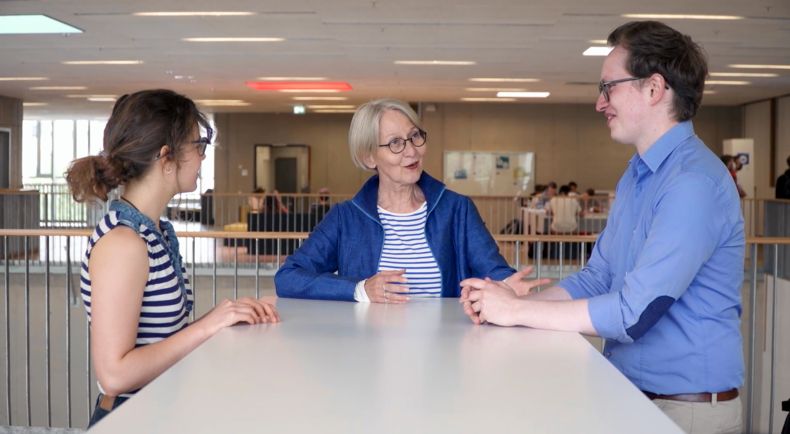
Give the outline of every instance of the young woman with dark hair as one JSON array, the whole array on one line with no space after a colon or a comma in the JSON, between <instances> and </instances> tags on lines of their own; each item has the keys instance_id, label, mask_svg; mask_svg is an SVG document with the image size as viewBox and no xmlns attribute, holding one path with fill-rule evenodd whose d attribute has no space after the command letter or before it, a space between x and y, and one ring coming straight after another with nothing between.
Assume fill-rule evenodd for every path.
<instances>
[{"instance_id":1,"label":"young woman with dark hair","mask_svg":"<svg viewBox=\"0 0 790 434\"><path fill-rule=\"evenodd\" d=\"M90 156L73 161L65 175L74 199L79 202L107 201L109 192L120 186L123 190L120 200L111 202L110 210L99 223L90 239L82 266L81 291L90 324L92 358L101 393L89 426L93 425L221 329L239 322L254 324L280 321L279 315L273 306L255 299L225 300L192 324L187 323L193 304L192 288L183 266L177 239L171 223L158 219L175 194L196 190L199 168L212 138L212 129L191 100L170 90L147 90L123 96L116 102L104 133L104 151L98 156ZM207 132L205 138L200 135L201 127Z\"/></svg>"}]
</instances>

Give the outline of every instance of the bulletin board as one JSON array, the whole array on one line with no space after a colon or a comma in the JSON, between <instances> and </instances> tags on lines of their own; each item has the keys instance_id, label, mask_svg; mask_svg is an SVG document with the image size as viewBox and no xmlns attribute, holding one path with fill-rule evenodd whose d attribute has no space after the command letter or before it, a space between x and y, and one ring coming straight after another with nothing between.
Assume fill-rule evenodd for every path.
<instances>
[{"instance_id":1,"label":"bulletin board","mask_svg":"<svg viewBox=\"0 0 790 434\"><path fill-rule=\"evenodd\" d=\"M476 195L503 195L515 197L519 195L525 196L532 193L534 189L534 171L535 157L534 153L465 151L444 151L444 182L450 190L469 196Z\"/></svg>"}]
</instances>

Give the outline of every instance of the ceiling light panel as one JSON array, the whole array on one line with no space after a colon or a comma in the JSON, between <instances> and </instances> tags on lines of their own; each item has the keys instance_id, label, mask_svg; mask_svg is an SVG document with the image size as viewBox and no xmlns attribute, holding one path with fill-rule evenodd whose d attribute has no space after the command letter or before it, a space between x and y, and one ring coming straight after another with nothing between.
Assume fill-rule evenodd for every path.
<instances>
[{"instance_id":1,"label":"ceiling light panel","mask_svg":"<svg viewBox=\"0 0 790 434\"><path fill-rule=\"evenodd\" d=\"M60 63L67 65L134 65L143 64L144 62L140 60L107 60L103 61L85 60L79 61L64 61Z\"/></svg>"},{"instance_id":2,"label":"ceiling light panel","mask_svg":"<svg viewBox=\"0 0 790 434\"><path fill-rule=\"evenodd\" d=\"M42 81L49 80L49 78L45 77L0 77L0 81Z\"/></svg>"},{"instance_id":3,"label":"ceiling light panel","mask_svg":"<svg viewBox=\"0 0 790 434\"><path fill-rule=\"evenodd\" d=\"M706 85L747 85L752 84L748 81L739 81L717 80L710 80L705 82Z\"/></svg>"},{"instance_id":4,"label":"ceiling light panel","mask_svg":"<svg viewBox=\"0 0 790 434\"><path fill-rule=\"evenodd\" d=\"M393 63L400 65L427 65L450 66L476 65L477 62L473 61L458 61L436 60L429 61L419 60L398 60Z\"/></svg>"},{"instance_id":5,"label":"ceiling light panel","mask_svg":"<svg viewBox=\"0 0 790 434\"><path fill-rule=\"evenodd\" d=\"M325 77L260 77L256 80L267 81L324 81L328 79Z\"/></svg>"},{"instance_id":6,"label":"ceiling light panel","mask_svg":"<svg viewBox=\"0 0 790 434\"><path fill-rule=\"evenodd\" d=\"M29 89L33 91L46 91L57 90L61 91L68 90L72 91L77 90L87 90L88 88L84 86L39 86L37 87L30 87Z\"/></svg>"},{"instance_id":7,"label":"ceiling light panel","mask_svg":"<svg viewBox=\"0 0 790 434\"><path fill-rule=\"evenodd\" d=\"M720 15L705 15L683 14L623 14L623 18L644 19L673 19L696 20L741 20L746 18L742 16Z\"/></svg>"},{"instance_id":8,"label":"ceiling light panel","mask_svg":"<svg viewBox=\"0 0 790 434\"><path fill-rule=\"evenodd\" d=\"M771 69L790 70L790 65L768 64L733 64L728 66L731 68L748 69Z\"/></svg>"},{"instance_id":9,"label":"ceiling light panel","mask_svg":"<svg viewBox=\"0 0 790 434\"><path fill-rule=\"evenodd\" d=\"M551 94L548 92L499 92L496 97L515 98L546 98Z\"/></svg>"},{"instance_id":10,"label":"ceiling light panel","mask_svg":"<svg viewBox=\"0 0 790 434\"><path fill-rule=\"evenodd\" d=\"M44 15L5 15L0 17L0 34L60 34L83 33L83 31L67 24Z\"/></svg>"},{"instance_id":11,"label":"ceiling light panel","mask_svg":"<svg viewBox=\"0 0 790 434\"><path fill-rule=\"evenodd\" d=\"M356 109L356 105L308 105L307 108L310 109Z\"/></svg>"},{"instance_id":12,"label":"ceiling light panel","mask_svg":"<svg viewBox=\"0 0 790 434\"><path fill-rule=\"evenodd\" d=\"M478 92L492 92L509 91L513 92L524 91L527 89L511 88L466 88L467 91Z\"/></svg>"},{"instance_id":13,"label":"ceiling light panel","mask_svg":"<svg viewBox=\"0 0 790 434\"><path fill-rule=\"evenodd\" d=\"M205 11L200 11L198 12L139 12L132 14L136 16L149 17L204 17L206 16L213 17L248 16L257 14L254 12L237 12Z\"/></svg>"},{"instance_id":14,"label":"ceiling light panel","mask_svg":"<svg viewBox=\"0 0 790 434\"><path fill-rule=\"evenodd\" d=\"M590 47L582 53L585 56L607 56L613 49L613 47Z\"/></svg>"},{"instance_id":15,"label":"ceiling light panel","mask_svg":"<svg viewBox=\"0 0 790 434\"><path fill-rule=\"evenodd\" d=\"M289 81L287 82L247 82L246 84L253 89L261 91L289 91L293 92L304 91L330 91L334 92L345 91L351 91L352 87L347 82L301 82Z\"/></svg>"},{"instance_id":16,"label":"ceiling light panel","mask_svg":"<svg viewBox=\"0 0 790 434\"><path fill-rule=\"evenodd\" d=\"M512 102L517 100L514 98L482 98L468 97L466 98L461 98L461 101L470 102Z\"/></svg>"},{"instance_id":17,"label":"ceiling light panel","mask_svg":"<svg viewBox=\"0 0 790 434\"><path fill-rule=\"evenodd\" d=\"M347 97L330 97L310 96L297 96L292 98L293 100L300 101L344 101L348 99Z\"/></svg>"},{"instance_id":18,"label":"ceiling light panel","mask_svg":"<svg viewBox=\"0 0 790 434\"><path fill-rule=\"evenodd\" d=\"M712 77L744 77L765 78L778 77L779 75L775 73L747 73L735 72L731 73L727 72L714 72L709 74Z\"/></svg>"},{"instance_id":19,"label":"ceiling light panel","mask_svg":"<svg viewBox=\"0 0 790 434\"><path fill-rule=\"evenodd\" d=\"M525 82L539 82L539 79L531 78L470 78L469 81L478 82L520 82L518 83Z\"/></svg>"},{"instance_id":20,"label":"ceiling light panel","mask_svg":"<svg viewBox=\"0 0 790 434\"><path fill-rule=\"evenodd\" d=\"M284 38L268 37L195 37L191 38L183 38L182 41L195 42L281 42L286 40Z\"/></svg>"}]
</instances>

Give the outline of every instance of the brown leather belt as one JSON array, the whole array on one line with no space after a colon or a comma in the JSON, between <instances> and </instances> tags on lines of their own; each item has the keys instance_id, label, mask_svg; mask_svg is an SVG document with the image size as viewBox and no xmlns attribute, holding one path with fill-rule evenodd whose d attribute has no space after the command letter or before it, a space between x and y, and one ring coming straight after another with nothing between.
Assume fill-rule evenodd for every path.
<instances>
[{"instance_id":1,"label":"brown leather belt","mask_svg":"<svg viewBox=\"0 0 790 434\"><path fill-rule=\"evenodd\" d=\"M99 405L100 408L104 410L109 412L113 410L113 407L116 397L106 396L108 395L102 395Z\"/></svg>"},{"instance_id":2,"label":"brown leather belt","mask_svg":"<svg viewBox=\"0 0 790 434\"><path fill-rule=\"evenodd\" d=\"M644 394L651 400L661 399L666 400L690 402L705 402L710 403L712 400L713 394L709 393L687 394L671 395L659 395L654 393L643 391ZM716 401L721 402L733 400L739 396L739 392L737 388L732 390L716 394Z\"/></svg>"}]
</instances>

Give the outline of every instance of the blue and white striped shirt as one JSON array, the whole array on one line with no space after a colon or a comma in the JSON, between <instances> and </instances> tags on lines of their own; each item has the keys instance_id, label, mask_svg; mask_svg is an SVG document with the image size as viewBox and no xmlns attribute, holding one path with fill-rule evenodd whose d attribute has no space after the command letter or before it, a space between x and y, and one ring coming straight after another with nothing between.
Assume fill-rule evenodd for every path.
<instances>
[{"instance_id":1,"label":"blue and white striped shirt","mask_svg":"<svg viewBox=\"0 0 790 434\"><path fill-rule=\"evenodd\" d=\"M174 334L187 326L189 313L186 307L187 302L191 303L193 296L191 285L182 266L181 273L186 291L186 301L182 292L179 279L167 249L159 240L156 233L144 224L140 224L138 228L134 228L146 243L148 248L149 268L148 279L144 290L135 347L156 343ZM98 224L90 238L82 265L80 287L89 322L91 318L91 283L89 275L89 263L92 249L100 238L119 225L129 225L119 219L119 212L110 210ZM172 244L168 230L162 233L163 238L167 244ZM136 391L121 395L121 397L131 397ZM99 383L100 392L104 392Z\"/></svg>"},{"instance_id":2,"label":"blue and white striped shirt","mask_svg":"<svg viewBox=\"0 0 790 434\"><path fill-rule=\"evenodd\" d=\"M423 203L419 209L411 213L405 214L398 214L390 212L378 207L379 216L385 232L384 243L378 271L406 269L405 275L409 283L402 285L410 288L409 297L417 297L436 298L441 297L441 273L428 244L425 233L425 225L427 217L427 203Z\"/></svg>"}]
</instances>

